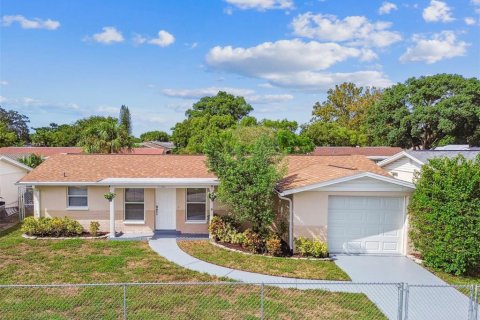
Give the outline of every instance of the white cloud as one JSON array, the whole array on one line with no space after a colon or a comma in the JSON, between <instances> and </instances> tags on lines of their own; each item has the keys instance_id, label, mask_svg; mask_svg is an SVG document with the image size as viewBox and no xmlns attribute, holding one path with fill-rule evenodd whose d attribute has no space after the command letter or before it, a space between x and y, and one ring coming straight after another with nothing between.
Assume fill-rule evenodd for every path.
<instances>
[{"instance_id":1,"label":"white cloud","mask_svg":"<svg viewBox=\"0 0 480 320\"><path fill-rule=\"evenodd\" d=\"M29 97L15 98L1 97L0 100L1 103L7 103L11 106L18 108L23 108L27 109L36 108L48 112L52 111L53 109L61 111L73 111L78 112L81 110L80 106L74 103L55 103L47 102L34 98Z\"/></svg>"},{"instance_id":2,"label":"white cloud","mask_svg":"<svg viewBox=\"0 0 480 320\"><path fill-rule=\"evenodd\" d=\"M0 85L7 85L10 83L8 81L4 80L0 80Z\"/></svg>"},{"instance_id":3,"label":"white cloud","mask_svg":"<svg viewBox=\"0 0 480 320\"><path fill-rule=\"evenodd\" d=\"M343 82L352 82L360 86L373 86L383 88L390 86L393 83L382 72L376 71L363 71L340 73L319 72L309 71L300 71L302 72L286 73L279 73L269 74L265 79L275 86L293 89L298 89L303 91L320 92L325 92L333 86Z\"/></svg>"},{"instance_id":4,"label":"white cloud","mask_svg":"<svg viewBox=\"0 0 480 320\"><path fill-rule=\"evenodd\" d=\"M161 91L164 95L171 97L175 97L187 99L199 99L205 96L212 96L216 95L220 91L224 91L234 95L244 96L253 94L255 91L248 89L234 88L226 87L208 87L204 88L184 89L170 89L168 88Z\"/></svg>"},{"instance_id":5,"label":"white cloud","mask_svg":"<svg viewBox=\"0 0 480 320\"><path fill-rule=\"evenodd\" d=\"M241 88L225 87L207 87L205 88L181 89L163 89L162 93L170 97L175 97L185 99L192 99L196 100L206 96L212 96L216 95L220 91L224 91L231 94L238 96L243 96L249 103L265 104L285 102L293 99L293 96L289 94L257 94L254 90Z\"/></svg>"},{"instance_id":6,"label":"white cloud","mask_svg":"<svg viewBox=\"0 0 480 320\"><path fill-rule=\"evenodd\" d=\"M398 10L398 6L393 3L389 2L383 2L381 6L378 11L380 15L388 14L392 11L394 10Z\"/></svg>"},{"instance_id":7,"label":"white cloud","mask_svg":"<svg viewBox=\"0 0 480 320\"><path fill-rule=\"evenodd\" d=\"M476 20L474 18L470 17L466 17L464 20L464 22L468 25L474 25L476 24Z\"/></svg>"},{"instance_id":8,"label":"white cloud","mask_svg":"<svg viewBox=\"0 0 480 320\"><path fill-rule=\"evenodd\" d=\"M480 0L472 0L470 1L471 3L475 8L475 12L478 14L480 14Z\"/></svg>"},{"instance_id":9,"label":"white cloud","mask_svg":"<svg viewBox=\"0 0 480 320\"><path fill-rule=\"evenodd\" d=\"M166 47L174 43L175 39L175 37L171 34L168 32L164 30L159 30L157 38L149 39L148 42L150 44L157 45L161 47Z\"/></svg>"},{"instance_id":10,"label":"white cloud","mask_svg":"<svg viewBox=\"0 0 480 320\"><path fill-rule=\"evenodd\" d=\"M286 10L295 8L292 0L224 0L228 3L238 8L243 10L252 9L256 10L261 11L276 9L281 9ZM230 13L226 12L227 14L231 14L231 10Z\"/></svg>"},{"instance_id":11,"label":"white cloud","mask_svg":"<svg viewBox=\"0 0 480 320\"><path fill-rule=\"evenodd\" d=\"M103 31L99 33L94 34L92 37L87 37L86 40L92 40L96 42L107 44L117 43L125 41L124 40L124 38L121 32L116 29L115 27L108 26L102 28Z\"/></svg>"},{"instance_id":12,"label":"white cloud","mask_svg":"<svg viewBox=\"0 0 480 320\"><path fill-rule=\"evenodd\" d=\"M141 35L137 34L133 37L133 40L134 44L139 45L146 43L159 46L162 47L166 47L174 43L175 41L175 37L171 34L168 32L164 30L160 30L156 38L148 38Z\"/></svg>"},{"instance_id":13,"label":"white cloud","mask_svg":"<svg viewBox=\"0 0 480 320\"><path fill-rule=\"evenodd\" d=\"M417 34L412 37L415 46L407 48L407 50L400 58L400 62L415 61L423 61L429 64L437 62L441 60L465 55L467 48L469 44L463 41L457 40L455 33L451 31L443 31L439 33L433 34L431 38L427 38L424 36Z\"/></svg>"},{"instance_id":14,"label":"white cloud","mask_svg":"<svg viewBox=\"0 0 480 320\"><path fill-rule=\"evenodd\" d=\"M343 19L338 19L335 15L314 14L309 12L298 15L291 23L295 35L308 38L326 41L345 42L351 45L358 45L380 47L386 47L402 39L400 33L388 30L393 25L389 22L380 21L378 22L370 22L365 16L348 16Z\"/></svg>"},{"instance_id":15,"label":"white cloud","mask_svg":"<svg viewBox=\"0 0 480 320\"><path fill-rule=\"evenodd\" d=\"M255 47L247 48L215 47L211 49L206 58L208 65L217 70L239 74L245 76L264 80L271 86L296 89L307 91L323 92L332 86L344 81L352 81L362 85L374 85L380 87L388 86L392 82L380 71L361 71L345 73L333 73L323 71L335 64L350 58L355 58L361 60L370 59L376 56L371 50L345 47L335 43L304 42L297 39L263 43Z\"/></svg>"},{"instance_id":16,"label":"white cloud","mask_svg":"<svg viewBox=\"0 0 480 320\"><path fill-rule=\"evenodd\" d=\"M7 15L3 16L2 21L4 26L9 26L16 22L20 24L21 28L26 29L40 29L55 30L60 26L60 22L53 20L49 19L45 20L39 19L41 18L28 19L21 15Z\"/></svg>"},{"instance_id":17,"label":"white cloud","mask_svg":"<svg viewBox=\"0 0 480 320\"><path fill-rule=\"evenodd\" d=\"M452 14L451 9L445 2L436 0L431 0L430 5L423 10L423 17L425 21L430 22L450 22L454 20Z\"/></svg>"},{"instance_id":18,"label":"white cloud","mask_svg":"<svg viewBox=\"0 0 480 320\"><path fill-rule=\"evenodd\" d=\"M370 60L376 57L375 53L368 49L362 49L347 47L334 43L321 43L316 41L304 42L298 39L291 40L281 40L274 42L266 42L250 48L234 48L230 46L223 47L217 46L211 49L207 55L206 60L209 66L215 69L250 76L262 78L271 73L286 72L293 72L315 70L324 70L339 62L343 61L350 58L356 58L362 60Z\"/></svg>"}]
</instances>

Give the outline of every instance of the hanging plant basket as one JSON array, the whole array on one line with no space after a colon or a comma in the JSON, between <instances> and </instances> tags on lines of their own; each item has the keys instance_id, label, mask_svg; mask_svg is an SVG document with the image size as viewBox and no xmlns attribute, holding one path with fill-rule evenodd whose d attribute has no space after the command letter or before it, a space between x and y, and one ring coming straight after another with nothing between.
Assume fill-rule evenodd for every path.
<instances>
[{"instance_id":1,"label":"hanging plant basket","mask_svg":"<svg viewBox=\"0 0 480 320\"><path fill-rule=\"evenodd\" d=\"M208 194L208 198L212 201L216 201L214 200L218 197L217 196L216 192L209 192Z\"/></svg>"},{"instance_id":2,"label":"hanging plant basket","mask_svg":"<svg viewBox=\"0 0 480 320\"><path fill-rule=\"evenodd\" d=\"M116 194L112 192L108 192L104 194L105 199L106 199L110 202L115 198Z\"/></svg>"}]
</instances>

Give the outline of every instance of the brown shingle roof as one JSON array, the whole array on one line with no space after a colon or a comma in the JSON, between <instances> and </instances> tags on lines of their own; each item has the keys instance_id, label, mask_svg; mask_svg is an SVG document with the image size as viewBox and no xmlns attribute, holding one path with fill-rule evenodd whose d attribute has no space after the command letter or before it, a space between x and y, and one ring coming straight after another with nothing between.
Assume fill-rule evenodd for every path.
<instances>
[{"instance_id":1,"label":"brown shingle roof","mask_svg":"<svg viewBox=\"0 0 480 320\"><path fill-rule=\"evenodd\" d=\"M345 155L352 155L377 156L392 156L402 151L402 148L396 147L316 147L312 153L312 155L326 156Z\"/></svg>"},{"instance_id":2,"label":"brown shingle roof","mask_svg":"<svg viewBox=\"0 0 480 320\"><path fill-rule=\"evenodd\" d=\"M23 178L20 182L94 182L109 178L215 178L213 173L208 172L205 162L206 158L201 155L173 155L169 156L147 155L98 155L76 154L60 154L51 157ZM285 160L288 164L288 173L278 186L282 191L366 172L374 173L390 177L386 172L364 156L355 155L353 156L288 156Z\"/></svg>"},{"instance_id":3,"label":"brown shingle roof","mask_svg":"<svg viewBox=\"0 0 480 320\"><path fill-rule=\"evenodd\" d=\"M31 154L35 154L39 155L43 157L50 157L50 156L62 153L67 153L78 154L83 152L81 147L76 147L2 147L0 150L0 155L4 155L14 159L22 158L23 156L27 156ZM126 151L123 153L140 154L164 154L164 149L140 148L133 148L130 152Z\"/></svg>"},{"instance_id":4,"label":"brown shingle roof","mask_svg":"<svg viewBox=\"0 0 480 320\"><path fill-rule=\"evenodd\" d=\"M211 178L215 176L207 170L204 156L156 155L127 155L123 154L119 155L79 154L58 154L47 159L39 166L20 181L25 182L94 182L108 178Z\"/></svg>"},{"instance_id":5,"label":"brown shingle roof","mask_svg":"<svg viewBox=\"0 0 480 320\"><path fill-rule=\"evenodd\" d=\"M367 172L373 173L387 177L391 177L388 173L364 156L360 155L353 155L349 156L288 156L288 172L286 176L279 184L278 189L282 191L293 189L319 183Z\"/></svg>"}]
</instances>

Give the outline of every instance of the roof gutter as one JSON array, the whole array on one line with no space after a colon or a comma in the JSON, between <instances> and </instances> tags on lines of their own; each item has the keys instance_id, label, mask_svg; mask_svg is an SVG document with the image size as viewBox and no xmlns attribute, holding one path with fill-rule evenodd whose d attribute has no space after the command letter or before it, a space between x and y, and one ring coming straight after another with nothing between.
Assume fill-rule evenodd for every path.
<instances>
[{"instance_id":1,"label":"roof gutter","mask_svg":"<svg viewBox=\"0 0 480 320\"><path fill-rule=\"evenodd\" d=\"M293 251L294 247L293 234L293 203L292 199L284 196L277 190L274 190L277 192L278 196L280 199L288 201L289 205L289 237L288 241L290 249Z\"/></svg>"}]
</instances>

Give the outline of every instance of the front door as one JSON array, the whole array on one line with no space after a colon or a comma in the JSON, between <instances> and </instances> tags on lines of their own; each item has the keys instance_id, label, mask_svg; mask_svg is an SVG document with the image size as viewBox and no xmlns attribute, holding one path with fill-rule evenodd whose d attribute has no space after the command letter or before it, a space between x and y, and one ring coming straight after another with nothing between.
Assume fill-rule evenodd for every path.
<instances>
[{"instance_id":1,"label":"front door","mask_svg":"<svg viewBox=\"0 0 480 320\"><path fill-rule=\"evenodd\" d=\"M158 230L176 230L176 188L156 188L156 228Z\"/></svg>"}]
</instances>

